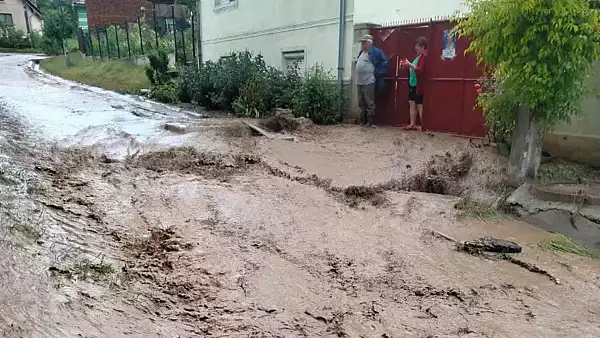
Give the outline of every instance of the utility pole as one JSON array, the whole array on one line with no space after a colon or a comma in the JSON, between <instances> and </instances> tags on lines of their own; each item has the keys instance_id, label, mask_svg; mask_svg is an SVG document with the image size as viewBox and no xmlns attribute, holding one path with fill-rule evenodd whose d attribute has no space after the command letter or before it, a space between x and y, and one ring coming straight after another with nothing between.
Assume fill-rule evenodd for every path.
<instances>
[{"instance_id":1,"label":"utility pole","mask_svg":"<svg viewBox=\"0 0 600 338\"><path fill-rule=\"evenodd\" d=\"M34 46L33 45L33 41L31 38L31 30L28 12L28 6L26 2L24 2L23 5L25 19L27 34L28 40L29 38L31 45L32 43L32 47L36 47Z\"/></svg>"},{"instance_id":2,"label":"utility pole","mask_svg":"<svg viewBox=\"0 0 600 338\"><path fill-rule=\"evenodd\" d=\"M68 52L68 48L66 48L66 42L64 28L64 23L65 19L63 9L63 2L62 0L58 0L58 9L60 25L60 41L62 50L65 57L66 66L70 68L70 56Z\"/></svg>"}]
</instances>

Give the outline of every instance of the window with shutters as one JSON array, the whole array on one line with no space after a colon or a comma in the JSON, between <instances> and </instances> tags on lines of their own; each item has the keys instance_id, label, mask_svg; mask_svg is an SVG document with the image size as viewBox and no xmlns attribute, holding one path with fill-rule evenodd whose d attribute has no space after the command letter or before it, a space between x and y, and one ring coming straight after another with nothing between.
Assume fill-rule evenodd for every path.
<instances>
[{"instance_id":1,"label":"window with shutters","mask_svg":"<svg viewBox=\"0 0 600 338\"><path fill-rule=\"evenodd\" d=\"M237 8L238 2L238 0L214 0L215 2L215 11L219 11L228 9L232 9Z\"/></svg>"},{"instance_id":2,"label":"window with shutters","mask_svg":"<svg viewBox=\"0 0 600 338\"><path fill-rule=\"evenodd\" d=\"M0 13L0 23L3 23L7 25L13 25L13 21L12 14L4 13Z\"/></svg>"},{"instance_id":3,"label":"window with shutters","mask_svg":"<svg viewBox=\"0 0 600 338\"><path fill-rule=\"evenodd\" d=\"M305 50L294 50L292 51L286 51L282 52L283 60L283 69L286 73L289 69L297 68L299 74L303 74L306 70L305 61Z\"/></svg>"}]
</instances>

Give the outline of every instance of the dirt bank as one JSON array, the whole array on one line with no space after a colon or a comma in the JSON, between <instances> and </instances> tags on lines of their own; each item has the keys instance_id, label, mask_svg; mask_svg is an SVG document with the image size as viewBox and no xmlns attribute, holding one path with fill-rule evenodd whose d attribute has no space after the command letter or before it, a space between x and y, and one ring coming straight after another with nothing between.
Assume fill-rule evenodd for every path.
<instances>
[{"instance_id":1,"label":"dirt bank","mask_svg":"<svg viewBox=\"0 0 600 338\"><path fill-rule=\"evenodd\" d=\"M10 217L4 242L1 324L5 336L94 337L463 337L599 337L600 289L597 261L539 251L534 245L548 234L510 218L485 222L456 217L457 195L493 200L502 180L501 159L468 141L381 128L376 130L351 127L318 127L298 135L300 142L266 140L235 131L238 121L199 122L202 132L186 134L186 147L173 148L139 144L139 150L121 161L109 160L95 149L46 148L23 141L11 154L5 168L18 168L19 175L5 174L3 189L3 212ZM525 247L519 258L543 267L562 281L561 285L504 261L490 261L455 251L451 244L430 236L432 228L463 241L489 235L516 241ZM19 221L17 215L38 215ZM434 190L445 195L421 193ZM570 272L558 263L569 264Z\"/></svg>"}]
</instances>

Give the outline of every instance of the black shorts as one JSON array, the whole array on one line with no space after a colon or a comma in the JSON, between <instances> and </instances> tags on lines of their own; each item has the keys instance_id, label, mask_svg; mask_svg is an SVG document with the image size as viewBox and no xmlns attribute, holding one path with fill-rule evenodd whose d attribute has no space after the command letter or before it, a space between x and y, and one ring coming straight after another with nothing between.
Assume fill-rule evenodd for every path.
<instances>
[{"instance_id":1,"label":"black shorts","mask_svg":"<svg viewBox=\"0 0 600 338\"><path fill-rule=\"evenodd\" d=\"M417 87L411 86L409 86L409 93L408 95L409 101L415 101L416 104L421 105L423 104L423 94L417 94Z\"/></svg>"}]
</instances>

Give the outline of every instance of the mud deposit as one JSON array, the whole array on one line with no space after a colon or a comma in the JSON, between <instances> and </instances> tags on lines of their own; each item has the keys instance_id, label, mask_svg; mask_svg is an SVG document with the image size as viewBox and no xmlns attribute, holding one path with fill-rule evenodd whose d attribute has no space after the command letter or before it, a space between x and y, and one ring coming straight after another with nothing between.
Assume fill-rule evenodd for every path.
<instances>
[{"instance_id":1,"label":"mud deposit","mask_svg":"<svg viewBox=\"0 0 600 338\"><path fill-rule=\"evenodd\" d=\"M486 222L456 217L454 206L462 197L494 201L502 187L502 159L464 140L401 131L391 128L315 127L297 134L299 142L267 140L236 131L239 121L201 120L194 127L201 131L174 136L161 129L153 140L138 139L137 149L121 159L106 155L106 147L48 145L16 116L3 109L1 116L0 199L0 336L13 337L511 337L600 337L600 266L597 261L538 250L536 244L548 234L510 218ZM431 236L432 229L463 242L489 236L517 242L524 248L514 259L536 266L559 278L562 284L504 260L489 260L454 250L453 244Z\"/></svg>"}]
</instances>

